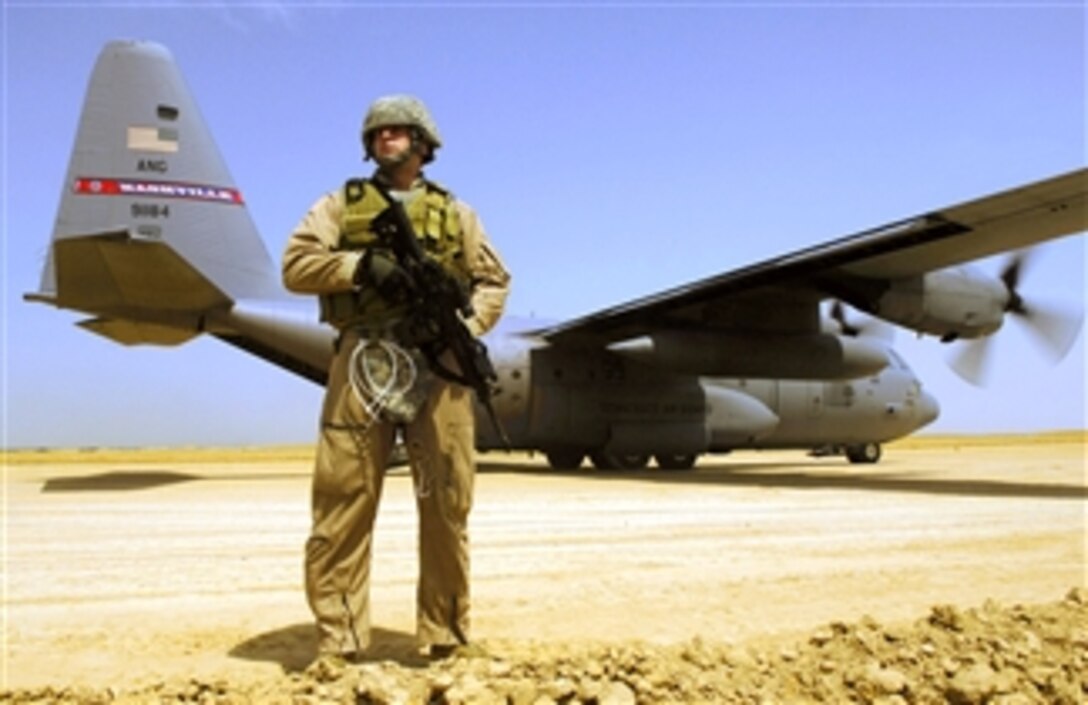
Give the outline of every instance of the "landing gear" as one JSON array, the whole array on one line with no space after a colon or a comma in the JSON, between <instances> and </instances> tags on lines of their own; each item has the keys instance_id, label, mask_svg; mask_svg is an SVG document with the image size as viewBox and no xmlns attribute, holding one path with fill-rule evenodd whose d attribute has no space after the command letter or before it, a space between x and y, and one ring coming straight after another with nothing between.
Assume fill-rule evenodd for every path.
<instances>
[{"instance_id":1,"label":"landing gear","mask_svg":"<svg viewBox=\"0 0 1088 705\"><path fill-rule=\"evenodd\" d=\"M588 456L593 466L600 470L641 470L649 465L651 455L647 453L621 453L599 449L588 452ZM557 470L574 470L580 467L587 454L585 450L574 448L554 448L543 452L550 467ZM656 461L657 466L664 470L688 470L693 468L698 457L698 453L657 453L652 456Z\"/></svg>"},{"instance_id":2,"label":"landing gear","mask_svg":"<svg viewBox=\"0 0 1088 705\"><path fill-rule=\"evenodd\" d=\"M693 468L697 458L697 454L656 454L655 457L658 467L664 470L689 470Z\"/></svg>"},{"instance_id":3,"label":"landing gear","mask_svg":"<svg viewBox=\"0 0 1088 705\"><path fill-rule=\"evenodd\" d=\"M874 464L880 460L882 453L882 449L879 443L872 442L854 445L849 445L845 447L845 455L851 463L860 464Z\"/></svg>"},{"instance_id":4,"label":"landing gear","mask_svg":"<svg viewBox=\"0 0 1088 705\"><path fill-rule=\"evenodd\" d=\"M646 454L626 454L598 450L590 453L590 459L595 468L602 470L635 470L645 468L648 464L650 455Z\"/></svg>"},{"instance_id":5,"label":"landing gear","mask_svg":"<svg viewBox=\"0 0 1088 705\"><path fill-rule=\"evenodd\" d=\"M547 459L549 464L553 469L562 470L573 470L579 468L585 456L584 452L576 450L552 450L545 453Z\"/></svg>"}]
</instances>

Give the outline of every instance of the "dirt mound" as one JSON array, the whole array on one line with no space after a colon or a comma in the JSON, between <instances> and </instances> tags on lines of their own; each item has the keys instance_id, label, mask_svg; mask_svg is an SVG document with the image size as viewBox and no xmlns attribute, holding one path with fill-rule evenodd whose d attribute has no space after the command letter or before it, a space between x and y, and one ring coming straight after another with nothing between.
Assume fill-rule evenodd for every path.
<instances>
[{"instance_id":1,"label":"dirt mound","mask_svg":"<svg viewBox=\"0 0 1088 705\"><path fill-rule=\"evenodd\" d=\"M0 703L197 703L204 704L279 703L302 705L333 703L508 703L530 705L553 703L596 703L603 705L672 702L769 703L789 702L932 703L1015 705L1034 703L1083 703L1088 697L1088 591L1078 587L1058 603L1007 607L989 602L974 610L935 605L926 617L906 626L883 626L869 617L855 624L831 623L799 642L739 646L695 640L667 647L637 643L608 644L488 643L489 657L413 665L387 661L352 665L325 661L265 683L242 685L223 682L162 683L136 691L69 689L45 689L0 693Z\"/></svg>"}]
</instances>

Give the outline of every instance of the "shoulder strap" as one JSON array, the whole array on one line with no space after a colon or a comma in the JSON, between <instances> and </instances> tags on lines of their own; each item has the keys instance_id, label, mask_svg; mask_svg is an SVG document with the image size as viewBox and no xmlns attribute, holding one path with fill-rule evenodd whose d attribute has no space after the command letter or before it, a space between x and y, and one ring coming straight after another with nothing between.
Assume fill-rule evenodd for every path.
<instances>
[{"instance_id":1,"label":"shoulder strap","mask_svg":"<svg viewBox=\"0 0 1088 705\"><path fill-rule=\"evenodd\" d=\"M427 190L434 192L451 200L454 198L453 193L443 185L425 178L423 178L423 181Z\"/></svg>"},{"instance_id":2,"label":"shoulder strap","mask_svg":"<svg viewBox=\"0 0 1088 705\"><path fill-rule=\"evenodd\" d=\"M367 180L363 178L353 178L346 181L344 188L345 199L348 204L352 204L357 202L363 198L365 191L365 187Z\"/></svg>"}]
</instances>

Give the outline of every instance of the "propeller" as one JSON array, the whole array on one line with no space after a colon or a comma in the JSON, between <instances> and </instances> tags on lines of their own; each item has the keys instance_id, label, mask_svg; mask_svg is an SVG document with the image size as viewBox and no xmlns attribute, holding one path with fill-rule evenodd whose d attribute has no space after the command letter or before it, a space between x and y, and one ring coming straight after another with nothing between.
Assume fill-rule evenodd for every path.
<instances>
[{"instance_id":1,"label":"propeller","mask_svg":"<svg viewBox=\"0 0 1088 705\"><path fill-rule=\"evenodd\" d=\"M1005 313L1022 324L1030 339L1046 358L1055 365L1063 359L1077 338L1083 319L1082 311L1078 307L1067 304L1051 302L1043 303L1036 299L1028 302L1021 293L1020 285L1030 259L1027 252L1018 252L1010 257L999 275L1007 294L1007 299L1004 309ZM950 358L949 363L952 368L961 378L977 386L984 386L994 355L993 334L984 337L962 343Z\"/></svg>"},{"instance_id":2,"label":"propeller","mask_svg":"<svg viewBox=\"0 0 1088 705\"><path fill-rule=\"evenodd\" d=\"M829 313L829 317L836 322L842 335L850 337L875 339L889 344L893 341L895 334L895 327L878 318L869 316L860 317L854 321L848 320L844 306L841 301L836 300L832 303Z\"/></svg>"}]
</instances>

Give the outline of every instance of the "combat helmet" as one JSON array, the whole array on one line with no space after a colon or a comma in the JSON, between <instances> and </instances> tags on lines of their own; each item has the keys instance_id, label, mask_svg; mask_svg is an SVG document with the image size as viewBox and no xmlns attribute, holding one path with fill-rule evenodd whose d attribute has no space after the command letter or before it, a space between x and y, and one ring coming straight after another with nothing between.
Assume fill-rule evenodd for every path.
<instances>
[{"instance_id":1,"label":"combat helmet","mask_svg":"<svg viewBox=\"0 0 1088 705\"><path fill-rule=\"evenodd\" d=\"M442 144L436 125L428 110L421 100L411 95L398 94L378 98L371 105L365 117L362 130L362 141L367 158L371 158L370 147L371 132L378 128L395 125L405 125L415 128L416 135L430 146L430 150L424 162L430 162L434 157L434 153Z\"/></svg>"}]
</instances>

